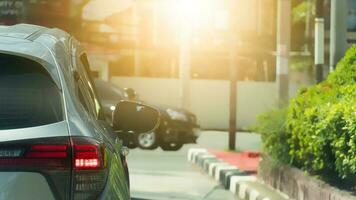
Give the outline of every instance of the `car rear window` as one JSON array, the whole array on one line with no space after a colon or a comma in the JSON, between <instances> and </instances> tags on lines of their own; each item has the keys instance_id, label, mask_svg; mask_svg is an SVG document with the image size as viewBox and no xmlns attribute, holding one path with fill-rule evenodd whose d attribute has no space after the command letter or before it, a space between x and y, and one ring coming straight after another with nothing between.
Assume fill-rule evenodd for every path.
<instances>
[{"instance_id":1,"label":"car rear window","mask_svg":"<svg viewBox=\"0 0 356 200\"><path fill-rule=\"evenodd\" d=\"M33 127L55 123L63 120L61 94L59 89L43 66L36 62L17 56L12 56L0 54L0 130Z\"/></svg>"}]
</instances>

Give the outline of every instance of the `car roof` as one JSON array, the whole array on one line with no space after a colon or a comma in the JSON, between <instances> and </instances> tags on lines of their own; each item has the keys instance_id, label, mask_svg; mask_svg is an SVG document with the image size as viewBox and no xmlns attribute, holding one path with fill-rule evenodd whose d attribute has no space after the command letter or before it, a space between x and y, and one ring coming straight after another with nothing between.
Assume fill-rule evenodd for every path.
<instances>
[{"instance_id":1,"label":"car roof","mask_svg":"<svg viewBox=\"0 0 356 200\"><path fill-rule=\"evenodd\" d=\"M62 30L57 28L49 28L41 26L29 24L19 24L10 26L0 25L0 37L5 40L8 39L13 38L31 41L35 41L38 40L42 37L49 37L56 40L56 42L51 44L50 46L50 42L47 47L51 48L52 49L55 44L56 43L60 43L65 46L67 47L70 36L69 34Z\"/></svg>"},{"instance_id":2,"label":"car roof","mask_svg":"<svg viewBox=\"0 0 356 200\"><path fill-rule=\"evenodd\" d=\"M59 29L53 28L48 28L40 26L27 24L17 24L19 25L5 26L0 26L0 53L22 56L26 58L31 59L38 62L45 67L60 88L60 81L58 73L58 67L65 69L71 64L68 56L70 53L69 48L71 36L67 33Z\"/></svg>"},{"instance_id":3,"label":"car roof","mask_svg":"<svg viewBox=\"0 0 356 200\"><path fill-rule=\"evenodd\" d=\"M0 26L0 36L5 37L9 37L25 39L36 32L41 30L44 28L39 26L34 25L18 24L20 25L6 26Z\"/></svg>"}]
</instances>

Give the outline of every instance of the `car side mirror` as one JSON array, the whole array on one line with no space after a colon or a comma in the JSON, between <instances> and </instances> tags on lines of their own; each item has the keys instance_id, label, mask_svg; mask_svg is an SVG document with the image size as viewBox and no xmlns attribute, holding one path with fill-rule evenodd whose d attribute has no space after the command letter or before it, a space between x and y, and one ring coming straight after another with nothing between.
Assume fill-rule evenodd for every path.
<instances>
[{"instance_id":1,"label":"car side mirror","mask_svg":"<svg viewBox=\"0 0 356 200\"><path fill-rule=\"evenodd\" d=\"M135 90L131 88L126 88L124 89L129 100L136 100L137 98L137 94Z\"/></svg>"},{"instance_id":2,"label":"car side mirror","mask_svg":"<svg viewBox=\"0 0 356 200\"><path fill-rule=\"evenodd\" d=\"M138 102L126 101L120 101L117 105L115 110L113 114L113 128L115 132L123 132L142 133L151 132L155 130L159 124L160 114L158 110L152 107L143 104Z\"/></svg>"}]
</instances>

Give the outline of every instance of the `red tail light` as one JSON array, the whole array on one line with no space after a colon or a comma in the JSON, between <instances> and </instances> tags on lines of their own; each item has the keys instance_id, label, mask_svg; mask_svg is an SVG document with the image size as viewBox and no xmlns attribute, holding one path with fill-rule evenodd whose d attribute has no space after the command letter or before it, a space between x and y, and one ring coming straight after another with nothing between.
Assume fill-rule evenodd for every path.
<instances>
[{"instance_id":1,"label":"red tail light","mask_svg":"<svg viewBox=\"0 0 356 200\"><path fill-rule=\"evenodd\" d=\"M73 137L69 139L68 137L59 137L57 138L47 138L31 140L11 142L7 143L0 143L0 170L27 171L42 173L50 180L51 186L57 199L69 199L80 200L95 199L100 195L104 188L108 174L106 167L105 145L93 139L84 137Z\"/></svg>"},{"instance_id":2,"label":"red tail light","mask_svg":"<svg viewBox=\"0 0 356 200\"><path fill-rule=\"evenodd\" d=\"M73 199L77 200L96 199L100 194L103 190L106 182L107 174L105 154L105 146L93 139L87 138L81 138L73 137L72 140L73 162L72 160L73 170L72 174L73 182Z\"/></svg>"},{"instance_id":3,"label":"red tail light","mask_svg":"<svg viewBox=\"0 0 356 200\"><path fill-rule=\"evenodd\" d=\"M74 168L77 169L97 169L101 167L102 162L100 148L98 145L92 144L81 144L83 145L78 144L74 144Z\"/></svg>"},{"instance_id":4,"label":"red tail light","mask_svg":"<svg viewBox=\"0 0 356 200\"><path fill-rule=\"evenodd\" d=\"M50 184L49 185L57 199L63 199L65 200L70 199L71 173L71 152L70 141L68 137L57 137L53 138L46 138L18 141L6 142L0 143L0 171L4 170L19 171L28 171L43 174Z\"/></svg>"},{"instance_id":5,"label":"red tail light","mask_svg":"<svg viewBox=\"0 0 356 200\"><path fill-rule=\"evenodd\" d=\"M66 158L67 156L67 145L33 145L27 153L26 156L28 158Z\"/></svg>"},{"instance_id":6,"label":"red tail light","mask_svg":"<svg viewBox=\"0 0 356 200\"><path fill-rule=\"evenodd\" d=\"M36 171L41 170L53 170L70 169L71 160L70 159L70 151L69 142L68 138L47 138L45 139L41 139L24 141L18 142L14 144L9 143L0 145L0 163L0 168L10 168L15 170L20 169L18 170L24 169ZM1 156L2 155L8 155L6 156Z\"/></svg>"}]
</instances>

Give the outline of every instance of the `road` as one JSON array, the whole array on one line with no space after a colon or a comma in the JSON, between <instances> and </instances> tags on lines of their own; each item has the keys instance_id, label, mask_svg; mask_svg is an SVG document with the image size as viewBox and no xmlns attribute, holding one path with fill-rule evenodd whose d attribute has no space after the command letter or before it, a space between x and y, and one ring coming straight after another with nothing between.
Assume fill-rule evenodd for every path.
<instances>
[{"instance_id":1,"label":"road","mask_svg":"<svg viewBox=\"0 0 356 200\"><path fill-rule=\"evenodd\" d=\"M225 150L227 146L227 133L223 132L210 131L203 132L197 143L199 144L185 145L180 151L174 152L164 152L159 148L153 151L146 151L138 149L132 150L128 158L131 182L131 192L133 198L155 200L231 200L238 200L235 196L221 187L217 182L205 174L198 168L187 162L187 152L189 148L196 147ZM247 149L258 150L260 145L260 140L258 136L244 133L239 133L237 136L237 146L243 150Z\"/></svg>"}]
</instances>

